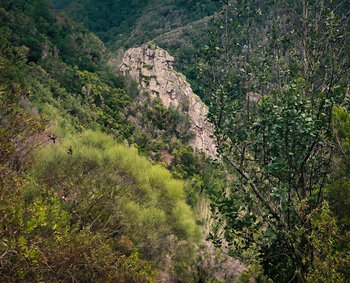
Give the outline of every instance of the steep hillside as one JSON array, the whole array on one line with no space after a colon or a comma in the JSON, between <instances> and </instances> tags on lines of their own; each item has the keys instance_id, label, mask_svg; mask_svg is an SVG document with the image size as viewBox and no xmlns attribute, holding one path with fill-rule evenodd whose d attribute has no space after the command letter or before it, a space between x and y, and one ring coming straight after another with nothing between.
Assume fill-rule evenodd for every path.
<instances>
[{"instance_id":1,"label":"steep hillside","mask_svg":"<svg viewBox=\"0 0 350 283\"><path fill-rule=\"evenodd\" d=\"M0 252L1 256L0 277L7 282L52 280L57 281L77 280L83 282L153 282L157 279L164 282L215 280L214 275L206 271L210 268L217 270L216 274L235 279L242 268L235 262L235 272L221 269L223 262L233 262L229 258L217 255L214 246L207 250L200 243L202 237L192 209L200 199L199 193L206 185L198 174L206 165L206 158L194 155L192 148L182 145L191 136L188 118L176 109L168 109L158 100L139 99L137 85L132 79L117 75L107 63L111 55L99 39L63 14L52 11L46 0L34 1L0 1L0 80L0 220ZM196 177L196 187L179 179ZM210 260L203 265L200 258L204 255ZM156 165L153 160L169 163Z\"/></svg>"},{"instance_id":2,"label":"steep hillside","mask_svg":"<svg viewBox=\"0 0 350 283\"><path fill-rule=\"evenodd\" d=\"M136 45L140 45L166 32L186 25L191 22L195 21L212 14L218 9L219 5L213 1L207 0L203 1L195 0L190 1L176 0L161 1L157 0L140 1L140 0L129 1L121 0L105 0L96 2L91 0L74 0L68 1L52 0L53 4L58 8L64 8L73 19L84 24L90 30L94 32L105 42L117 48L122 47L131 47Z\"/></svg>"},{"instance_id":3,"label":"steep hillside","mask_svg":"<svg viewBox=\"0 0 350 283\"><path fill-rule=\"evenodd\" d=\"M349 178L350 174L349 51L349 1L337 0L236 1L132 0L56 0L56 7L70 12L80 23L75 22L61 11L52 10L49 0L0 0L0 282L139 282L347 282L350 270ZM205 97L208 109L187 81L195 79ZM224 4L218 12L215 8L213 2ZM198 75L192 70L196 61ZM174 70L186 71L186 76Z\"/></svg>"},{"instance_id":4,"label":"steep hillside","mask_svg":"<svg viewBox=\"0 0 350 283\"><path fill-rule=\"evenodd\" d=\"M157 0L141 1L109 0L100 1L84 0L52 0L57 8L63 8L74 20L82 23L86 27L97 34L108 47L114 50L125 49L139 46L151 40L153 40L161 47L169 52L176 59L174 66L176 70L185 74L195 91L200 94L200 89L196 79L195 66L195 62L196 56L200 56L199 49L206 44L206 40L208 33L211 16L218 11L221 5L220 1L204 0L194 0L190 1L176 0L161 1Z\"/></svg>"},{"instance_id":5,"label":"steep hillside","mask_svg":"<svg viewBox=\"0 0 350 283\"><path fill-rule=\"evenodd\" d=\"M101 41L94 35L79 25L72 22L66 15L51 11L44 0L36 5L28 3L15 6L9 3L3 5L2 16L2 23L4 38L23 53L23 60L27 62L19 67L13 66L13 76L12 80L21 82L22 86L29 93L28 97L34 107L41 113L45 113L56 120L68 120L77 131L82 127L102 130L111 134L121 141L125 140L130 144L136 144L141 152L159 161L164 161L171 165L167 157L170 153L173 158L182 145L186 145L192 134L187 117L175 109L168 109L159 101L137 100L138 93L137 84L131 79L116 75L115 71L111 69L107 63L112 56ZM64 135L64 130L60 130L60 135Z\"/></svg>"}]
</instances>

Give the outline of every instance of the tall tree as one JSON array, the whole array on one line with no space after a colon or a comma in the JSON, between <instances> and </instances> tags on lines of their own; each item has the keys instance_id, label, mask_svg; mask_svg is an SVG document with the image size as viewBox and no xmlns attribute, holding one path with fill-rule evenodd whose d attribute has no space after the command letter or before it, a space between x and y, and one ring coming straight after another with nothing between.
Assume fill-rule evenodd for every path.
<instances>
[{"instance_id":1,"label":"tall tree","mask_svg":"<svg viewBox=\"0 0 350 283\"><path fill-rule=\"evenodd\" d=\"M210 99L210 119L216 126L216 134L223 159L234 174L236 183L230 194L224 193L217 206L226 217L227 238L232 240L239 235L247 246L257 242L259 249L259 256L268 276L277 281L306 280L306 274L313 264L314 247L308 238L314 231L309 215L322 205L323 192L330 169L335 147L332 141L332 107L346 102L349 92L349 50L345 6L337 1L279 1L275 4L247 0L238 2L222 1L224 6L215 23L210 42L206 47L207 61L200 65L204 86ZM238 194L245 195L246 202L237 201Z\"/></svg>"}]
</instances>

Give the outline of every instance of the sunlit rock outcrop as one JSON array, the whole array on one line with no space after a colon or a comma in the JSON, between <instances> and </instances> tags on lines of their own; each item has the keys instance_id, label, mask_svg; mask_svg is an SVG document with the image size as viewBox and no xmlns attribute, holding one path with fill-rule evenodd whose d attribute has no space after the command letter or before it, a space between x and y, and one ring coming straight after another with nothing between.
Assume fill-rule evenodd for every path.
<instances>
[{"instance_id":1,"label":"sunlit rock outcrop","mask_svg":"<svg viewBox=\"0 0 350 283\"><path fill-rule=\"evenodd\" d=\"M208 112L208 108L192 90L184 75L175 71L173 67L174 59L168 52L156 46L151 42L140 47L128 49L124 54L121 62L118 67L119 71L124 74L128 74L136 80L139 84L140 93L143 94L146 92L153 98L159 98L166 107L174 106L187 115L191 124L191 127L196 135L190 140L189 144L199 151L203 151L207 156L216 157L216 141L213 136L214 128L212 124L206 120Z\"/></svg>"}]
</instances>

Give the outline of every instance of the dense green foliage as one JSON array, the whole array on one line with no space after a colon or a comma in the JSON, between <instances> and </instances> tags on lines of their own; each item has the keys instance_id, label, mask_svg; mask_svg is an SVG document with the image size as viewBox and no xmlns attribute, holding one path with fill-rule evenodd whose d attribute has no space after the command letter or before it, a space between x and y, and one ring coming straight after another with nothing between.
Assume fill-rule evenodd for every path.
<instances>
[{"instance_id":1,"label":"dense green foliage","mask_svg":"<svg viewBox=\"0 0 350 283\"><path fill-rule=\"evenodd\" d=\"M32 1L20 2L5 1L2 3L1 32L4 49L8 45L12 46L22 54L22 59L8 73L12 81L21 83L22 88L29 92L29 98L35 107L42 113L46 113L57 121L58 129L68 121L77 130L83 128L100 129L114 135L120 141L127 140L129 144L138 144L141 150L147 155L153 154L155 158L161 158L153 153L163 149L172 151L177 149L191 137L187 118L179 113L176 109L165 109L160 102L139 102L137 84L129 78L118 77L108 63L111 56L109 52L98 38L79 25L72 22L68 17L63 14L52 11L46 1ZM57 135L65 135L61 130L57 129ZM141 118L137 113L143 113ZM46 16L41 18L40 13Z\"/></svg>"},{"instance_id":2,"label":"dense green foliage","mask_svg":"<svg viewBox=\"0 0 350 283\"><path fill-rule=\"evenodd\" d=\"M74 23L66 15L52 11L47 1L33 1L1 1L0 22L1 51L0 55L1 101L0 147L1 159L0 183L1 201L0 213L1 223L0 234L1 278L8 282L21 280L34 282L44 280L63 281L76 280L86 282L152 282L158 275L158 269L174 280L194 280L201 271L196 261L199 240L201 236L192 211L186 203L182 181L172 179L172 174L159 165L155 166L147 159L138 155L137 151L162 162L163 156L157 153L162 150L169 155L174 152L182 152L182 142L186 142L191 136L187 118L176 109L166 109L158 100L140 99L136 83L129 78L118 77L108 64L110 54L99 39L84 28ZM181 178L193 173L194 167L187 171L186 166L178 169L176 175ZM118 145L115 140L135 144L135 148ZM194 158L193 149L187 148L187 158ZM47 146L33 156L32 151L43 145ZM68 154L67 150L71 145L73 154ZM186 191L196 192L186 185ZM173 166L179 167L180 158Z\"/></svg>"},{"instance_id":3,"label":"dense green foliage","mask_svg":"<svg viewBox=\"0 0 350 283\"><path fill-rule=\"evenodd\" d=\"M350 157L349 72L349 4L345 1L186 1L54 0L55 8L66 10L79 24L75 23L63 13L52 10L48 0L0 0L0 279L9 282L27 281L138 282L231 282L238 277L234 273L237 266L228 256L240 259L247 267L241 278L242 282L258 281L279 282L346 282L350 276L349 245L350 241L349 180ZM151 39L169 50L179 59L177 67L188 75L210 107L209 117L215 126L221 160L212 161L185 144L193 136L188 118L176 108L165 108L160 101L139 93L137 83L130 78L117 75L112 66L118 59L108 48L119 49L143 43ZM202 239L201 229L218 248L213 247ZM198 79L194 69L195 53L199 54ZM204 50L195 50L207 40ZM209 37L203 36L209 28Z\"/></svg>"},{"instance_id":4,"label":"dense green foliage","mask_svg":"<svg viewBox=\"0 0 350 283\"><path fill-rule=\"evenodd\" d=\"M218 4L207 0L203 1L193 0L189 1L177 0L164 1L154 0L147 1L139 0L135 1L115 0L105 0L97 2L90 0L79 1L73 0L65 3L54 0L53 3L57 7L65 7L65 10L75 21L83 23L89 30L94 32L105 42L117 47L129 47L147 42L162 34L212 14L217 10Z\"/></svg>"},{"instance_id":5,"label":"dense green foliage","mask_svg":"<svg viewBox=\"0 0 350 283\"><path fill-rule=\"evenodd\" d=\"M180 252L181 248L190 250L189 243L193 242L200 236L190 209L184 202L183 186L181 181L171 179L171 174L165 169L160 166L154 166L147 160L139 156L136 150L115 143L112 138L100 133L88 131L66 140L60 146L52 145L47 147L36 156L37 166L33 169L39 183L43 185L65 200L69 211L74 212L71 221L81 229L88 227L93 230L102 230L108 234L129 237L134 245L149 259L162 262L164 254L170 254L176 250ZM74 151L72 155L67 154L66 150L70 145ZM187 256L191 257L190 251Z\"/></svg>"},{"instance_id":6,"label":"dense green foliage","mask_svg":"<svg viewBox=\"0 0 350 283\"><path fill-rule=\"evenodd\" d=\"M337 224L323 199L325 186L333 167L332 161L337 147L333 142L332 119L332 109L334 105L348 105L349 89L349 42L347 20L344 11L347 7L336 1L317 1L313 3L302 1L287 1L268 6L259 5L254 1L246 1L240 5L224 0L225 5L214 21L210 39L204 51L207 57L199 66L205 91L211 106L210 120L215 124L220 154L235 177L235 183L229 186L230 193L216 193L214 198L221 213L226 221L226 237L232 244L232 254L255 258L262 264L264 272L271 279L278 282L319 280L324 283L329 280L344 282L349 264L349 257L345 254L336 228ZM333 200L336 187L348 196L347 190L334 183ZM334 227L329 230L324 227L327 218ZM273 23L267 19L272 14L278 18ZM322 245L322 237L333 243ZM345 235L343 241L349 245ZM333 258L324 259L326 255Z\"/></svg>"},{"instance_id":7,"label":"dense green foliage","mask_svg":"<svg viewBox=\"0 0 350 283\"><path fill-rule=\"evenodd\" d=\"M112 238L104 231L92 231L89 226L81 227L74 224L72 214L68 206L60 199L58 194L30 175L28 170L32 168L28 153L36 147L35 141L44 135L46 121L37 116L31 115L18 106L18 102L23 92L19 86L10 80L13 67L21 62L22 54L15 52L16 48L6 46L5 53L1 54L0 67L2 83L0 95L1 132L0 147L1 158L0 163L0 243L1 265L0 270L1 280L7 282L52 280L56 281L79 280L86 281L151 282L157 274L148 262L141 260L137 252L132 250L128 238ZM9 43L4 39L1 43Z\"/></svg>"},{"instance_id":8,"label":"dense green foliage","mask_svg":"<svg viewBox=\"0 0 350 283\"><path fill-rule=\"evenodd\" d=\"M344 231L350 231L350 215L349 204L350 184L349 180L350 172L349 173L350 167L349 161L350 155L350 113L341 107L335 107L333 110L333 117L334 137L337 148L334 160L336 170L332 173L330 182L326 188L326 196L336 214L339 218L340 222L344 225Z\"/></svg>"}]
</instances>

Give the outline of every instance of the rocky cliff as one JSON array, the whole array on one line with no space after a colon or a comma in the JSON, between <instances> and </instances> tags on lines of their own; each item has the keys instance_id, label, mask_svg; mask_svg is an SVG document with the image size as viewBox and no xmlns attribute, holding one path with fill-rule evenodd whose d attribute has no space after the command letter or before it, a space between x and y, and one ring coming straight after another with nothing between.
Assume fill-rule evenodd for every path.
<instances>
[{"instance_id":1,"label":"rocky cliff","mask_svg":"<svg viewBox=\"0 0 350 283\"><path fill-rule=\"evenodd\" d=\"M207 156L216 157L216 142L213 136L214 129L212 124L207 121L208 108L192 90L184 75L177 72L173 69L174 58L164 50L156 46L151 42L140 47L129 49L124 54L121 62L118 67L119 71L124 74L128 74L134 78L139 84L139 89L141 94L147 93L153 98L159 98L166 107L170 107L171 105L187 115L191 124L191 127L195 134L194 138L188 143L196 149L204 152Z\"/></svg>"}]
</instances>

